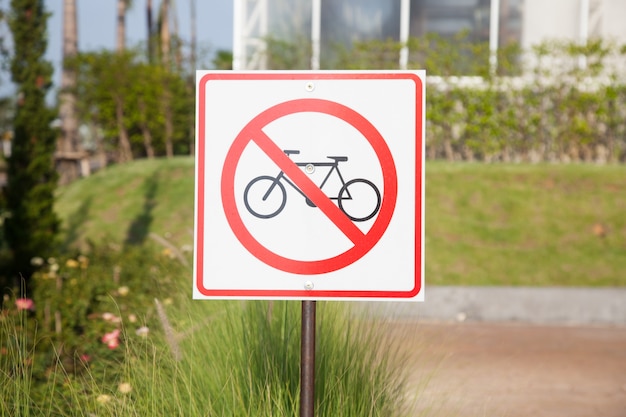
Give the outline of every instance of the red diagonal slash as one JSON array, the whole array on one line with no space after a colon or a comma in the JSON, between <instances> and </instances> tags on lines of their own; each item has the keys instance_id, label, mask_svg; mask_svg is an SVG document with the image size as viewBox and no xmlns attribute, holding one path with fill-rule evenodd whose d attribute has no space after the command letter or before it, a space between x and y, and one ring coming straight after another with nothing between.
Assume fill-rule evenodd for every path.
<instances>
[{"instance_id":1,"label":"red diagonal slash","mask_svg":"<svg viewBox=\"0 0 626 417\"><path fill-rule=\"evenodd\" d=\"M356 245L364 236L364 233L354 224L338 206L334 204L331 200L314 182L310 180L302 170L275 144L273 140L262 131L252 139L292 181L306 196L310 200Z\"/></svg>"},{"instance_id":2,"label":"red diagonal slash","mask_svg":"<svg viewBox=\"0 0 626 417\"><path fill-rule=\"evenodd\" d=\"M247 250L261 261L277 269L292 273L310 275L327 273L343 268L359 259L375 245L384 233L393 215L397 194L397 178L393 158L384 139L373 125L359 113L339 103L318 99L298 99L280 103L264 111L256 116L242 129L233 142L225 158L221 182L222 202L226 218L236 237ZM284 116L302 112L317 112L337 117L352 125L361 133L377 154L382 170L384 183L383 188L382 204L374 222L365 234L330 200L282 150L262 130L271 122ZM287 258L270 250L260 243L244 224L237 207L234 183L235 172L241 156L250 142L254 142L313 203L353 242L353 246L344 252L325 259L306 261Z\"/></svg>"}]
</instances>

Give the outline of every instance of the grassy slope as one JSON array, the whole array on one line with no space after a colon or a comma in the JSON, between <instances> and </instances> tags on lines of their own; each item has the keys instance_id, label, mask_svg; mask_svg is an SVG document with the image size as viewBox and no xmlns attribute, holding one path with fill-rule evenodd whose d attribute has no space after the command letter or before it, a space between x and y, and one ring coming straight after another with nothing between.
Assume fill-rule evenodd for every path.
<instances>
[{"instance_id":1,"label":"grassy slope","mask_svg":"<svg viewBox=\"0 0 626 417\"><path fill-rule=\"evenodd\" d=\"M57 204L57 211L63 222L64 231L63 240L66 246L83 246L86 239L98 242L107 239L117 243L142 243L149 239L149 233L153 232L169 240L178 246L193 244L194 162L192 158L184 157L167 160L142 160L125 165L113 166L90 177L81 180L59 190Z\"/></svg>"},{"instance_id":2,"label":"grassy slope","mask_svg":"<svg viewBox=\"0 0 626 417\"><path fill-rule=\"evenodd\" d=\"M626 168L622 166L599 167L588 165L502 165L429 163L427 168L426 211L426 278L428 284L599 285L626 285ZM106 236L117 242L142 243L150 232L155 232L179 246L192 244L193 214L193 161L190 157L170 160L140 161L123 166L116 166L60 190L57 209L64 222L66 244L75 245L87 237L97 242ZM594 234L594 226L601 224L607 232L603 238Z\"/></svg>"},{"instance_id":3,"label":"grassy slope","mask_svg":"<svg viewBox=\"0 0 626 417\"><path fill-rule=\"evenodd\" d=\"M601 167L589 165L489 165L429 163L427 171L426 225L427 281L438 284L458 284L468 282L474 284L559 285L626 285L626 169L622 166ZM605 227L606 234L603 238L594 233L594 227Z\"/></svg>"}]
</instances>

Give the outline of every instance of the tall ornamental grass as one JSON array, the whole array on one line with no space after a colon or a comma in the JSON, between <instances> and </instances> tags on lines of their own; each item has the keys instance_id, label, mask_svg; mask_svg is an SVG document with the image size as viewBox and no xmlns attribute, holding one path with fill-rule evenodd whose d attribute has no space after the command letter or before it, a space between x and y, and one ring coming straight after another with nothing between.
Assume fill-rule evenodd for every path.
<instances>
[{"instance_id":1,"label":"tall ornamental grass","mask_svg":"<svg viewBox=\"0 0 626 417\"><path fill-rule=\"evenodd\" d=\"M164 325L177 327L168 336L164 333L131 346L126 366L127 378L136 396L131 411L128 403L113 402L108 405L113 415L122 411L127 415L155 415L268 416L290 416L299 414L300 385L300 303L291 301L203 302L188 302L182 311L171 307L162 312ZM408 416L408 405L405 400L405 373L400 356L383 337L382 328L368 320L363 321L352 316L346 306L338 303L320 303L318 310L316 362L316 416Z\"/></svg>"},{"instance_id":2,"label":"tall ornamental grass","mask_svg":"<svg viewBox=\"0 0 626 417\"><path fill-rule=\"evenodd\" d=\"M47 260L37 279L38 289L33 300L8 297L3 301L0 328L0 416L279 416L298 415L300 392L300 303L296 301L192 301L190 295L189 270L176 259L147 247L118 249L104 247L97 256ZM316 416L408 416L405 398L405 374L401 357L383 337L383 324L352 314L347 304L336 302L319 302L317 322Z\"/></svg>"}]
</instances>

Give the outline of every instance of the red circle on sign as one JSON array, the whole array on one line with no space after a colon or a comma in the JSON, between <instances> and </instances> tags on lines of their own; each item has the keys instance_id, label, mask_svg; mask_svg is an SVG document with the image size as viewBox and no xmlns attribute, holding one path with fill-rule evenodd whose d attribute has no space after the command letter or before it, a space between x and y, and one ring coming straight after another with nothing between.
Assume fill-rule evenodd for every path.
<instances>
[{"instance_id":1,"label":"red circle on sign","mask_svg":"<svg viewBox=\"0 0 626 417\"><path fill-rule=\"evenodd\" d=\"M387 229L394 211L397 197L397 178L395 166L391 153L383 137L369 121L352 109L336 102L319 99L299 99L281 103L264 111L251 120L241 131L235 139L226 156L221 181L222 203L228 223L241 244L253 255L266 264L280 270L291 273L307 275L323 274L341 269L357 261L373 248ZM296 260L284 257L271 251L265 247L252 235L243 222L237 208L234 185L236 168L244 150L250 142L256 142L256 138L267 137L261 130L275 120L288 115L301 112L317 112L337 117L355 127L368 141L376 153L382 170L384 187L380 210L370 230L361 236L351 236L354 246L346 251L331 258L309 261ZM273 152L277 158L286 157L278 147L267 140L263 143L257 143L268 155Z\"/></svg>"}]
</instances>

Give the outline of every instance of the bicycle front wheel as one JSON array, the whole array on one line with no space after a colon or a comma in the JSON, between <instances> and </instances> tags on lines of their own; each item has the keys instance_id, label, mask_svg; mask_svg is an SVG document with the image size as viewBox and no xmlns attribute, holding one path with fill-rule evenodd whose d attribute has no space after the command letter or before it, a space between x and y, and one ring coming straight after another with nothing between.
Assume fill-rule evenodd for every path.
<instances>
[{"instance_id":1,"label":"bicycle front wheel","mask_svg":"<svg viewBox=\"0 0 626 417\"><path fill-rule=\"evenodd\" d=\"M244 191L244 202L245 206L250 213L256 217L264 219L268 219L277 215L284 209L286 202L286 190L282 183L277 180L277 178L269 176L259 176L251 181L246 187Z\"/></svg>"},{"instance_id":2,"label":"bicycle front wheel","mask_svg":"<svg viewBox=\"0 0 626 417\"><path fill-rule=\"evenodd\" d=\"M338 196L338 206L352 221L359 222L366 221L374 217L379 210L381 205L381 195L377 187L371 181L364 179L354 179L347 182L341 189Z\"/></svg>"}]
</instances>

